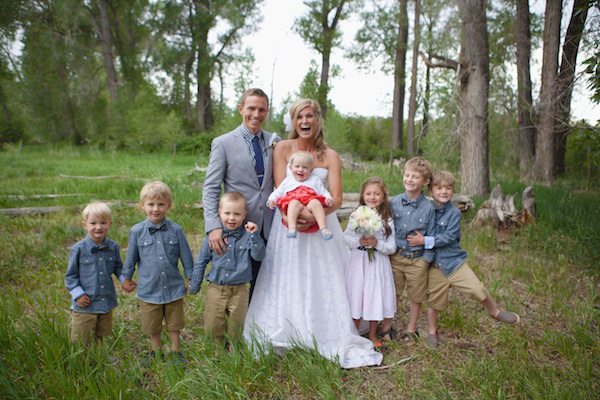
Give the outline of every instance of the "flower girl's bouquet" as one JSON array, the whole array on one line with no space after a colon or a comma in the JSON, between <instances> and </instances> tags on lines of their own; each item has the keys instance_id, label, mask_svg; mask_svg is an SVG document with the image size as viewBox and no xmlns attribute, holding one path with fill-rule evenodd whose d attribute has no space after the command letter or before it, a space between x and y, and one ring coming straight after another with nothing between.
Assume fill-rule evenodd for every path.
<instances>
[{"instance_id":1,"label":"flower girl's bouquet","mask_svg":"<svg viewBox=\"0 0 600 400\"><path fill-rule=\"evenodd\" d=\"M377 211L365 205L358 207L350 216L348 226L358 234L364 237L370 237L383 228L383 220ZM370 245L367 249L369 261L373 261L373 253L374 249Z\"/></svg>"}]
</instances>

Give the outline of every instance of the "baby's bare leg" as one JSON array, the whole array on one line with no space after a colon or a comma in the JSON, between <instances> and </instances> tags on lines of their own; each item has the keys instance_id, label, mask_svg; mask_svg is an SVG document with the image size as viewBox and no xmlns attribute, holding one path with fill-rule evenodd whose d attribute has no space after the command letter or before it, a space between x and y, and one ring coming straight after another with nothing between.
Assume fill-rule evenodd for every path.
<instances>
[{"instance_id":1,"label":"baby's bare leg","mask_svg":"<svg viewBox=\"0 0 600 400\"><path fill-rule=\"evenodd\" d=\"M289 230L296 229L297 225L298 216L305 207L300 201L296 200L292 200L288 205L287 212L287 218L288 226Z\"/></svg>"},{"instance_id":2,"label":"baby's bare leg","mask_svg":"<svg viewBox=\"0 0 600 400\"><path fill-rule=\"evenodd\" d=\"M323 207L320 201L316 199L312 199L307 205L306 208L313 214L318 225L320 229L327 228L326 219L326 215Z\"/></svg>"}]
</instances>

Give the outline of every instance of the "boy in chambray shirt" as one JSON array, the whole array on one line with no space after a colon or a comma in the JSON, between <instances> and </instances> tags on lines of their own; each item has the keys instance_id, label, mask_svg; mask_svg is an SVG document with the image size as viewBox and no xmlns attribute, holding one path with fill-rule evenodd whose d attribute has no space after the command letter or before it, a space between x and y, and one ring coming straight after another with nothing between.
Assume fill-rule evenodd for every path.
<instances>
[{"instance_id":1,"label":"boy in chambray shirt","mask_svg":"<svg viewBox=\"0 0 600 400\"><path fill-rule=\"evenodd\" d=\"M126 291L132 291L134 283L131 279L134 273L136 264L138 268L138 282L137 295L139 299L142 321L142 330L151 336L151 350L147 362L155 358L160 346L163 319L165 320L171 343L171 351L179 362L184 363L184 358L180 348L180 332L185 326L183 299L186 293L186 284L179 270L178 261L182 261L185 277L190 280L193 269L193 256L181 226L167 219L166 214L172 204L172 194L170 188L162 182L154 181L146 184L142 189L140 195L141 208L147 214L147 219L131 228L126 259L123 271L125 278L123 286Z\"/></svg>"},{"instance_id":2,"label":"boy in chambray shirt","mask_svg":"<svg viewBox=\"0 0 600 400\"><path fill-rule=\"evenodd\" d=\"M262 261L265 255L265 245L259 234L257 224L249 221L242 227L247 214L247 205L245 197L240 192L228 192L221 197L218 210L223 230L222 236L226 244L226 251L221 255L210 251L208 235L205 239L197 258L189 291L196 294L200 288L208 262L212 262L212 267L207 276L208 286L204 317L205 331L211 334L216 343L221 343L227 328L227 321L229 317L229 336L232 338L240 335L247 312L249 291L247 285L252 279L252 269L251 260Z\"/></svg>"},{"instance_id":3,"label":"boy in chambray shirt","mask_svg":"<svg viewBox=\"0 0 600 400\"><path fill-rule=\"evenodd\" d=\"M71 337L73 341L88 341L91 332L94 331L96 341L102 341L104 336L112 332L113 309L117 307L117 296L112 277L113 273L122 283L124 279L122 275L122 264L119 244L105 236L112 223L111 211L107 205L101 202L93 202L86 206L82 213L82 224L88 235L82 240L71 247L65 279L65 286L70 291L72 299L72 314Z\"/></svg>"},{"instance_id":4,"label":"boy in chambray shirt","mask_svg":"<svg viewBox=\"0 0 600 400\"><path fill-rule=\"evenodd\" d=\"M513 325L519 322L520 318L516 313L499 309L484 286L466 262L467 252L460 248L460 226L462 214L451 202L456 181L453 175L447 171L435 171L429 186L429 191L435 207L436 221L436 227L431 236L422 236L419 232L408 239L409 243L415 245L424 245L426 249L435 249L435 256L433 264L428 273L428 335L424 343L431 348L438 347L437 318L439 311L445 310L448 306L449 289L452 288L481 303L493 318L508 325Z\"/></svg>"},{"instance_id":5,"label":"boy in chambray shirt","mask_svg":"<svg viewBox=\"0 0 600 400\"><path fill-rule=\"evenodd\" d=\"M414 345L418 337L417 322L421 309L422 302L427 300L428 269L434 255L433 250L427 250L422 246L410 246L407 241L408 236L420 232L424 235L432 235L435 227L435 210L432 204L423 193L423 189L430 181L433 170L431 163L421 157L414 157L407 162L404 167L403 183L405 188L405 193L395 196L390 200L394 221L397 252L390 257L395 283L398 304L406 286L410 303L410 317L403 339L406 345L410 346ZM382 334L394 339L396 333L393 328Z\"/></svg>"}]
</instances>

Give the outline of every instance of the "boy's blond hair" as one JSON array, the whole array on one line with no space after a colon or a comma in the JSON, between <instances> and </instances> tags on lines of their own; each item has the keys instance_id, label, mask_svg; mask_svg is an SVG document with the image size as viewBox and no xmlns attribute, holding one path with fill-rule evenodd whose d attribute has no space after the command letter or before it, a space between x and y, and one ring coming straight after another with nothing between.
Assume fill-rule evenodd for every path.
<instances>
[{"instance_id":1,"label":"boy's blond hair","mask_svg":"<svg viewBox=\"0 0 600 400\"><path fill-rule=\"evenodd\" d=\"M414 157L407 161L404 167L404 170L413 170L418 172L422 174L425 180L431 179L433 171L432 164L423 157Z\"/></svg>"},{"instance_id":2,"label":"boy's blond hair","mask_svg":"<svg viewBox=\"0 0 600 400\"><path fill-rule=\"evenodd\" d=\"M112 221L112 216L110 208L104 203L99 201L95 201L87 205L82 212L82 216L83 222L87 222L90 216L95 216L99 218L104 221Z\"/></svg>"},{"instance_id":3,"label":"boy's blond hair","mask_svg":"<svg viewBox=\"0 0 600 400\"><path fill-rule=\"evenodd\" d=\"M152 181L145 184L140 193L140 201L143 205L146 199L162 199L166 201L170 204L172 203L172 194L171 190L165 183L158 181Z\"/></svg>"},{"instance_id":4,"label":"boy's blond hair","mask_svg":"<svg viewBox=\"0 0 600 400\"><path fill-rule=\"evenodd\" d=\"M243 202L245 210L246 208L247 210L247 201L245 197L242 193L238 192L227 192L222 195L222 196L219 202L219 207L221 207L224 202Z\"/></svg>"},{"instance_id":5,"label":"boy's blond hair","mask_svg":"<svg viewBox=\"0 0 600 400\"><path fill-rule=\"evenodd\" d=\"M436 170L432 175L431 181L429 185L430 190L434 186L441 186L448 185L454 187L456 183L456 179L451 172L443 170Z\"/></svg>"},{"instance_id":6,"label":"boy's blond hair","mask_svg":"<svg viewBox=\"0 0 600 400\"><path fill-rule=\"evenodd\" d=\"M292 164L294 160L300 157L304 158L309 161L311 166L314 164L314 160L312 155L309 153L305 151L296 151L290 156L289 163Z\"/></svg>"}]
</instances>

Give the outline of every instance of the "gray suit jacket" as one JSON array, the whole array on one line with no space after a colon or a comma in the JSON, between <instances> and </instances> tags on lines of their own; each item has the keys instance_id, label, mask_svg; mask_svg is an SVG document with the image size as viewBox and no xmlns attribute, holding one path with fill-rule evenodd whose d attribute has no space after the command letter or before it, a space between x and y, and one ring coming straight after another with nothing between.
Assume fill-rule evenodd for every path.
<instances>
[{"instance_id":1,"label":"gray suit jacket","mask_svg":"<svg viewBox=\"0 0 600 400\"><path fill-rule=\"evenodd\" d=\"M271 145L273 134L263 130L265 143L268 147L268 164L261 187L259 185L253 162L240 128L234 130L218 137L212 141L210 159L203 189L203 195L205 230L207 234L211 231L222 226L218 213L219 197L223 186L224 192L238 191L245 196L248 204L248 220L256 223L267 239L269 233L274 212L266 206L267 199L273 190L273 149Z\"/></svg>"}]
</instances>

